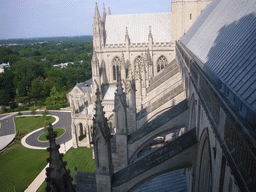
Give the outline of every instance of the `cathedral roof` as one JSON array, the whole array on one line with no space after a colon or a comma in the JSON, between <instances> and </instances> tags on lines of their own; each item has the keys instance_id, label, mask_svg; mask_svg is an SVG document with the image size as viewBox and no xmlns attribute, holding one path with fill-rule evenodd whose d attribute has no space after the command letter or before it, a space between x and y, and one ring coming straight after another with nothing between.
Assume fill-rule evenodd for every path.
<instances>
[{"instance_id":1,"label":"cathedral roof","mask_svg":"<svg viewBox=\"0 0 256 192\"><path fill-rule=\"evenodd\" d=\"M211 79L220 86L220 82L224 84L230 91L251 109L256 112L256 0L241 0L237 1L231 0L215 0L205 8L203 12L189 30L184 37L180 38L180 40L202 63L202 67ZM235 98L233 97L231 102L235 102Z\"/></svg>"},{"instance_id":2,"label":"cathedral roof","mask_svg":"<svg viewBox=\"0 0 256 192\"><path fill-rule=\"evenodd\" d=\"M105 26L106 34L106 44L121 44L125 43L126 26L127 27L130 40L130 43L148 43L149 29L151 25L151 30L153 38L153 42L169 42L169 44L172 40L171 35L171 12L163 12L161 13L151 13L133 14L111 15L107 15L106 20Z\"/></svg>"}]
</instances>

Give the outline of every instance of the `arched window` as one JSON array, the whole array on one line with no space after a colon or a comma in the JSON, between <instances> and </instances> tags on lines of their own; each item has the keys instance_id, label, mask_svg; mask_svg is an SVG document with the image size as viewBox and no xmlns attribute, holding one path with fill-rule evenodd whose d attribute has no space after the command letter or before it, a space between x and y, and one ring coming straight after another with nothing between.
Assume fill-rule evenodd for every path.
<instances>
[{"instance_id":1,"label":"arched window","mask_svg":"<svg viewBox=\"0 0 256 192\"><path fill-rule=\"evenodd\" d=\"M160 56L157 61L157 72L161 72L159 71L162 70L168 63L167 59L165 58L167 57L161 56Z\"/></svg>"},{"instance_id":2,"label":"arched window","mask_svg":"<svg viewBox=\"0 0 256 192\"><path fill-rule=\"evenodd\" d=\"M137 56L134 62L135 71L142 71L143 67L143 59L140 55L138 56Z\"/></svg>"},{"instance_id":3,"label":"arched window","mask_svg":"<svg viewBox=\"0 0 256 192\"><path fill-rule=\"evenodd\" d=\"M112 62L113 70L113 80L116 80L117 78L117 74L119 73L121 64L121 61L119 57L115 57Z\"/></svg>"}]
</instances>

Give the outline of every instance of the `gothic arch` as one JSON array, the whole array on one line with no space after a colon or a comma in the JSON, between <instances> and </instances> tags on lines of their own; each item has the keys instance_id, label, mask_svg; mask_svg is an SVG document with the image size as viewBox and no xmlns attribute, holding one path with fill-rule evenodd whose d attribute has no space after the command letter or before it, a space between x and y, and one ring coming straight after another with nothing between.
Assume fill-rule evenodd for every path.
<instances>
[{"instance_id":1,"label":"gothic arch","mask_svg":"<svg viewBox=\"0 0 256 192\"><path fill-rule=\"evenodd\" d=\"M208 192L212 191L212 183L213 185L212 178L212 167L211 150L209 136L208 128L205 128L202 133L200 139L200 141L198 153L197 171L196 178L196 191L204 191Z\"/></svg>"},{"instance_id":2,"label":"gothic arch","mask_svg":"<svg viewBox=\"0 0 256 192\"><path fill-rule=\"evenodd\" d=\"M86 129L84 129L84 127L83 123L79 122L76 127L77 127L78 138L80 142L82 140L86 137Z\"/></svg>"},{"instance_id":3,"label":"gothic arch","mask_svg":"<svg viewBox=\"0 0 256 192\"><path fill-rule=\"evenodd\" d=\"M161 55L157 60L157 72L160 72L168 63L168 61L165 56Z\"/></svg>"},{"instance_id":4,"label":"gothic arch","mask_svg":"<svg viewBox=\"0 0 256 192\"><path fill-rule=\"evenodd\" d=\"M115 131L116 127L115 118L115 114L113 114L109 116L111 117L107 118L110 120L108 120L108 124L110 129L110 133L113 134L115 134L116 130Z\"/></svg>"},{"instance_id":5,"label":"gothic arch","mask_svg":"<svg viewBox=\"0 0 256 192\"><path fill-rule=\"evenodd\" d=\"M106 83L107 83L108 79L106 73L106 64L104 60L102 60L100 68L100 74L101 82Z\"/></svg>"},{"instance_id":6,"label":"gothic arch","mask_svg":"<svg viewBox=\"0 0 256 192\"><path fill-rule=\"evenodd\" d=\"M144 66L144 64L143 57L140 55L138 55L134 60L134 71L137 72L135 71L140 72L141 72Z\"/></svg>"},{"instance_id":7,"label":"gothic arch","mask_svg":"<svg viewBox=\"0 0 256 192\"><path fill-rule=\"evenodd\" d=\"M113 80L117 80L117 75L120 71L121 67L121 59L117 56L115 56L112 61L112 68L113 76Z\"/></svg>"}]
</instances>

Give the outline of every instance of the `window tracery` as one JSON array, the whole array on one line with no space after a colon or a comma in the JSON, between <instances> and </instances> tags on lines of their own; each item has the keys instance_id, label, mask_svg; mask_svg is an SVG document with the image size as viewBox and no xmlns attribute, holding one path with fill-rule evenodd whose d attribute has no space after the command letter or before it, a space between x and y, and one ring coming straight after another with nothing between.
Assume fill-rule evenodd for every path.
<instances>
[{"instance_id":1,"label":"window tracery","mask_svg":"<svg viewBox=\"0 0 256 192\"><path fill-rule=\"evenodd\" d=\"M117 75L120 71L121 61L119 57L115 57L112 62L113 70L113 80L116 80L117 79Z\"/></svg>"},{"instance_id":2,"label":"window tracery","mask_svg":"<svg viewBox=\"0 0 256 192\"><path fill-rule=\"evenodd\" d=\"M143 63L143 59L140 55L138 56L137 56L134 62L135 71L137 72L141 72L142 71L144 62Z\"/></svg>"},{"instance_id":3,"label":"window tracery","mask_svg":"<svg viewBox=\"0 0 256 192\"><path fill-rule=\"evenodd\" d=\"M165 56L160 56L157 61L157 72L161 72L159 71L162 70L168 63L168 62Z\"/></svg>"}]
</instances>

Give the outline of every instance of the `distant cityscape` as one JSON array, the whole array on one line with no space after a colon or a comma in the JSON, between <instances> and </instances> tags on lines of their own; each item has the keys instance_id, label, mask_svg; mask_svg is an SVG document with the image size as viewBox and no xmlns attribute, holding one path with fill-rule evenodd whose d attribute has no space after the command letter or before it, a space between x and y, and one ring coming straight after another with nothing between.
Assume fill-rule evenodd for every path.
<instances>
[{"instance_id":1,"label":"distant cityscape","mask_svg":"<svg viewBox=\"0 0 256 192\"><path fill-rule=\"evenodd\" d=\"M0 42L0 46L14 46L28 44L41 44L49 42L58 42L62 41L77 42L92 42L92 35L86 35L84 36L69 36L51 37L47 37L31 38L27 38L9 39L1 39Z\"/></svg>"}]
</instances>

